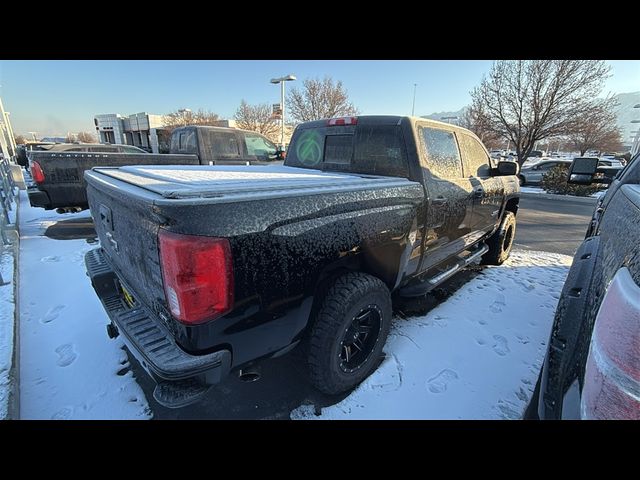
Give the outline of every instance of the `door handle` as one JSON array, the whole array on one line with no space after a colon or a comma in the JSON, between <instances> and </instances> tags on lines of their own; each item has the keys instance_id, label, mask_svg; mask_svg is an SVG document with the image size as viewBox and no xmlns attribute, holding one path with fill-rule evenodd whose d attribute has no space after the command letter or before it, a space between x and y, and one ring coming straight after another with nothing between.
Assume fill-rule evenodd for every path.
<instances>
[{"instance_id":1,"label":"door handle","mask_svg":"<svg viewBox=\"0 0 640 480\"><path fill-rule=\"evenodd\" d=\"M432 204L435 205L443 205L449 202L448 201L445 197L441 196L439 196L432 200Z\"/></svg>"},{"instance_id":2,"label":"door handle","mask_svg":"<svg viewBox=\"0 0 640 480\"><path fill-rule=\"evenodd\" d=\"M474 195L475 198L482 198L483 194L484 196L484 190L481 188L479 188L475 190L473 195Z\"/></svg>"}]
</instances>

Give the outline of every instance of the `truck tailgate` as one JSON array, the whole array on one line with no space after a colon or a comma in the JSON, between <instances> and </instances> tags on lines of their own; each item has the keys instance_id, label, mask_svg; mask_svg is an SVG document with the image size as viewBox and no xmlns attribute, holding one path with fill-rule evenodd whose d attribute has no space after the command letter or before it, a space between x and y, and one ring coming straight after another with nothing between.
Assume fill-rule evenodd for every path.
<instances>
[{"instance_id":1,"label":"truck tailgate","mask_svg":"<svg viewBox=\"0 0 640 480\"><path fill-rule=\"evenodd\" d=\"M142 199L134 201L125 192L111 189L92 189L89 200L96 231L111 264L122 279L126 279L130 293L133 289L136 300L140 300L149 307L156 305L156 301L164 297L158 251L157 236L160 222L153 213L151 202Z\"/></svg>"}]
</instances>

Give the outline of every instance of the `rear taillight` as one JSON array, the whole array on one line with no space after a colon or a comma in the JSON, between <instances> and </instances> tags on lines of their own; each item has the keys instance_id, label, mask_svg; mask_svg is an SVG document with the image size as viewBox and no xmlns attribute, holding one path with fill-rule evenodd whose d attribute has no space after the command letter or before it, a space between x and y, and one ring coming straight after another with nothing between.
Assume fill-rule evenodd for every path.
<instances>
[{"instance_id":1,"label":"rear taillight","mask_svg":"<svg viewBox=\"0 0 640 480\"><path fill-rule=\"evenodd\" d=\"M327 119L327 125L330 126L336 126L353 125L357 125L357 117L341 117L337 118Z\"/></svg>"},{"instance_id":2,"label":"rear taillight","mask_svg":"<svg viewBox=\"0 0 640 480\"><path fill-rule=\"evenodd\" d=\"M640 288L634 282L627 268L623 267L618 271L610 285L600 307L596 320L586 367L581 403L581 418L586 419L640 419Z\"/></svg>"},{"instance_id":3,"label":"rear taillight","mask_svg":"<svg viewBox=\"0 0 640 480\"><path fill-rule=\"evenodd\" d=\"M233 274L230 244L227 239L176 234L161 229L158 236L161 265L166 300L172 314L178 320L186 324L197 324L212 320L231 310L233 303Z\"/></svg>"},{"instance_id":4,"label":"rear taillight","mask_svg":"<svg viewBox=\"0 0 640 480\"><path fill-rule=\"evenodd\" d=\"M45 180L45 176L43 171L41 167L38 162L32 161L30 165L30 168L32 176L35 182L39 184L44 182Z\"/></svg>"}]
</instances>

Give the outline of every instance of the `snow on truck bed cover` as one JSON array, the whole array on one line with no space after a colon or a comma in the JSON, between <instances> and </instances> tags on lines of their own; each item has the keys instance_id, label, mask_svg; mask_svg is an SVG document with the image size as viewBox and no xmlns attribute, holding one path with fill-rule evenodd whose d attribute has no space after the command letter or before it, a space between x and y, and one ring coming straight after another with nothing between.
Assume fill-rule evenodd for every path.
<instances>
[{"instance_id":1,"label":"snow on truck bed cover","mask_svg":"<svg viewBox=\"0 0 640 480\"><path fill-rule=\"evenodd\" d=\"M186 165L174 166L154 166L95 167L93 171L148 190L169 199L207 198L243 196L262 197L276 197L290 195L308 195L332 192L361 190L390 187L400 187L419 184L403 178L366 175L358 175L335 172L328 173L315 170L283 166L190 166Z\"/></svg>"}]
</instances>

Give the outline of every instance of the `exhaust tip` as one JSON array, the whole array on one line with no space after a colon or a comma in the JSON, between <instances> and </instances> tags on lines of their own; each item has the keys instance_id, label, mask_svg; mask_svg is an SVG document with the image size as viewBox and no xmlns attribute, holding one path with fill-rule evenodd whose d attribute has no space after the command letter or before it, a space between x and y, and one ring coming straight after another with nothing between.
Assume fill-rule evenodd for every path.
<instances>
[{"instance_id":1,"label":"exhaust tip","mask_svg":"<svg viewBox=\"0 0 640 480\"><path fill-rule=\"evenodd\" d=\"M241 369L238 373L238 378L242 381L248 383L258 381L261 377L260 369L255 367L247 367L249 368Z\"/></svg>"}]
</instances>

